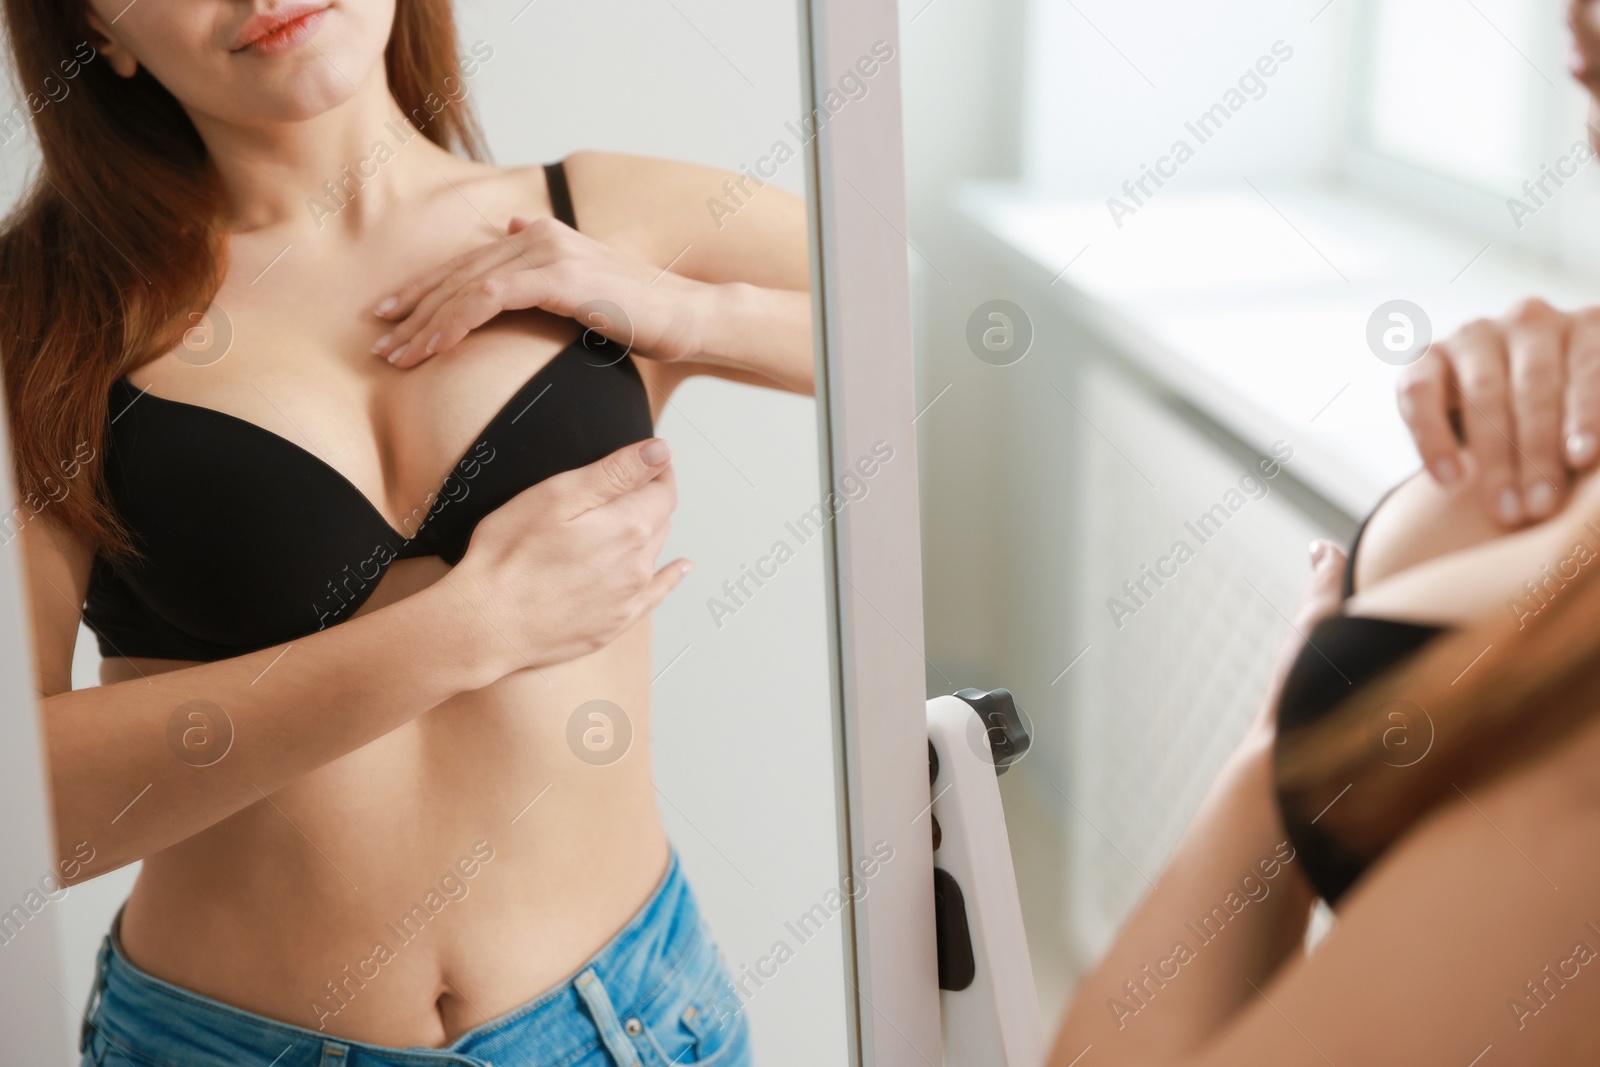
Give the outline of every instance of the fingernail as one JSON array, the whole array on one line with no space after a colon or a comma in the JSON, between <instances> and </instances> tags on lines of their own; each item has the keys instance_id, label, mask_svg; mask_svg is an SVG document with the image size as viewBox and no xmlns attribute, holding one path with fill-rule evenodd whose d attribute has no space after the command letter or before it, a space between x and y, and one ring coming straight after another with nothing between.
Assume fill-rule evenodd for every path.
<instances>
[{"instance_id":1,"label":"fingernail","mask_svg":"<svg viewBox=\"0 0 1600 1067\"><path fill-rule=\"evenodd\" d=\"M1529 489L1527 493L1527 504L1529 512L1535 516L1544 516L1552 510L1555 503L1556 495L1555 490L1547 483L1538 483Z\"/></svg>"},{"instance_id":2,"label":"fingernail","mask_svg":"<svg viewBox=\"0 0 1600 1067\"><path fill-rule=\"evenodd\" d=\"M695 567L694 562L685 560L682 565L681 570L682 575L686 576L694 571Z\"/></svg>"},{"instance_id":3,"label":"fingernail","mask_svg":"<svg viewBox=\"0 0 1600 1067\"><path fill-rule=\"evenodd\" d=\"M383 349L393 338L393 334L385 334L375 342L370 351L376 354Z\"/></svg>"},{"instance_id":4,"label":"fingernail","mask_svg":"<svg viewBox=\"0 0 1600 1067\"><path fill-rule=\"evenodd\" d=\"M1497 506L1500 517L1505 523L1514 523L1520 518L1521 514L1520 498L1516 490L1508 487L1501 491L1497 500Z\"/></svg>"},{"instance_id":5,"label":"fingernail","mask_svg":"<svg viewBox=\"0 0 1600 1067\"><path fill-rule=\"evenodd\" d=\"M1324 542L1320 540L1312 540L1309 545L1309 551L1311 562L1314 568L1319 563L1326 552L1326 546Z\"/></svg>"},{"instance_id":6,"label":"fingernail","mask_svg":"<svg viewBox=\"0 0 1600 1067\"><path fill-rule=\"evenodd\" d=\"M640 451L640 456L647 465L656 466L664 464L669 460L671 453L670 448L664 440L657 438L651 440L644 444Z\"/></svg>"},{"instance_id":7,"label":"fingernail","mask_svg":"<svg viewBox=\"0 0 1600 1067\"><path fill-rule=\"evenodd\" d=\"M1594 454L1596 447L1596 439L1594 435L1585 431L1578 431L1567 436L1566 445L1569 459L1573 462L1580 463L1587 462Z\"/></svg>"},{"instance_id":8,"label":"fingernail","mask_svg":"<svg viewBox=\"0 0 1600 1067\"><path fill-rule=\"evenodd\" d=\"M1461 470L1459 465L1454 458L1446 456L1437 460L1434 465L1434 473L1437 480L1446 487L1453 486L1460 480Z\"/></svg>"},{"instance_id":9,"label":"fingernail","mask_svg":"<svg viewBox=\"0 0 1600 1067\"><path fill-rule=\"evenodd\" d=\"M434 353L442 337L442 332L436 332L429 340L425 347L425 352L429 354Z\"/></svg>"},{"instance_id":10,"label":"fingernail","mask_svg":"<svg viewBox=\"0 0 1600 1067\"><path fill-rule=\"evenodd\" d=\"M392 364L398 361L405 354L409 347L409 341L398 347L386 357L388 362Z\"/></svg>"},{"instance_id":11,"label":"fingernail","mask_svg":"<svg viewBox=\"0 0 1600 1067\"><path fill-rule=\"evenodd\" d=\"M375 308L375 313L380 316L386 315L395 309L398 304L398 298L391 296L380 302Z\"/></svg>"}]
</instances>

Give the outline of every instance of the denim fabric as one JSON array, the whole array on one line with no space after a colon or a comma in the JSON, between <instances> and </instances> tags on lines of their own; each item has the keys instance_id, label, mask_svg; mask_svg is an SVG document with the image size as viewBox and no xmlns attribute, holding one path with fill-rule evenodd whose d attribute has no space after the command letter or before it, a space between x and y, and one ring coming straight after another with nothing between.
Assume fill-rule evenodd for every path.
<instances>
[{"instance_id":1,"label":"denim fabric","mask_svg":"<svg viewBox=\"0 0 1600 1067\"><path fill-rule=\"evenodd\" d=\"M344 1040L246 1012L160 980L138 970L120 952L113 929L101 946L96 983L85 1014L82 1067L419 1067L448 1064L463 1067L678 1067L692 1064L747 1067L752 1063L748 1027L736 994L674 853L664 880L626 927L575 974L529 1003L466 1033L445 1048L391 1048Z\"/></svg>"}]
</instances>

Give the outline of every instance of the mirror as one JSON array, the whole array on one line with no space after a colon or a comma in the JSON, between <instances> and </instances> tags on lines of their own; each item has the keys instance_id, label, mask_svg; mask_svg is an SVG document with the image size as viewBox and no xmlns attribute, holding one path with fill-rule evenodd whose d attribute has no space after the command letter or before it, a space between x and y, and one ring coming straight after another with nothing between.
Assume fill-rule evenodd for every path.
<instances>
[{"instance_id":1,"label":"mirror","mask_svg":"<svg viewBox=\"0 0 1600 1067\"><path fill-rule=\"evenodd\" d=\"M40 628L6 635L8 654L38 649L45 700L39 740L50 748L62 851L25 832L0 884L0 938L19 967L5 999L32 1013L33 1062L75 1062L87 1004L91 1057L123 1048L160 1060L234 1062L264 1051L265 1018L294 1028L284 1067L337 1047L424 1045L505 1054L501 1029L551 1056L632 1045L674 1061L746 1063L745 1034L763 1059L846 1063L855 1041L848 973L851 914L894 855L845 834L827 583L837 501L858 499L871 473L837 485L822 463L811 359L806 190L818 131L808 102L806 16L789 4L456 3L454 44L438 32L442 2L351 0L250 10L218 1L193 10L150 0L138 7L91 3L88 24L28 32L0 156L11 206L36 189L89 272L172 295L140 340L172 335L138 359L50 372L108 437L68 451L53 497L22 476L6 529L19 617ZM599 598L628 558L623 519L564 534L532 506L495 528L490 507L653 433L670 442L677 506L656 565L687 557L696 565L647 621L613 632L568 607L579 584ZM425 322L377 316L378 300L469 251L515 273L429 358ZM126 574L93 564L92 631L75 617L96 554L50 531L90 528L99 458L152 562ZM527 600L499 615L494 590L534 590L508 560L556 560L590 545L618 567L551 579L549 606L598 651L539 642ZM156 1031L136 971L242 1012L204 1054ZM199 220L203 148L228 192L226 260L197 255L195 240L151 243L155 204ZM81 115L119 115L187 181L185 196L93 147ZM34 388L8 367L18 453L43 463ZM389 104L380 49L397 17L412 43L405 84ZM117 188L146 188L144 215L71 203L67 191ZM492 170L438 149L474 108ZM620 491L594 471L560 506L599 513ZM858 101L894 60L869 49L841 92ZM412 334L410 354L389 366L366 348L391 329ZM73 298L119 330L114 298L78 286ZM30 728L18 712L12 757L31 783ZM695 901L663 891L669 844ZM109 981L101 942L130 893ZM109 431L84 406L106 385L114 397ZM70 337L11 358L70 359ZM41 173L40 132L71 150ZM511 1014L544 994L538 1034ZM38 1036L45 1015L67 1017L71 1035ZM194 281L206 262L222 263L215 294ZM11 23L57 6L14 0ZM14 318L59 326L44 301ZM668 362L685 333L707 345ZM577 235L545 225L568 207ZM45 824L24 796L17 825Z\"/></svg>"},{"instance_id":2,"label":"mirror","mask_svg":"<svg viewBox=\"0 0 1600 1067\"><path fill-rule=\"evenodd\" d=\"M1320 537L1345 545L1385 491L1417 472L1420 460L1396 408L1396 378L1428 348L1478 316L1498 316L1532 293L1566 309L1592 304L1595 190L1581 121L1587 96L1566 74L1564 4L1309 3L965 5L934 1L902 10L910 216L929 695L1006 686L1034 725L1034 747L1000 782L1046 1032L1162 871L1201 800L1264 698L1275 653L1308 578L1307 542ZM1325 908L1311 927L1313 942L1330 922Z\"/></svg>"}]
</instances>

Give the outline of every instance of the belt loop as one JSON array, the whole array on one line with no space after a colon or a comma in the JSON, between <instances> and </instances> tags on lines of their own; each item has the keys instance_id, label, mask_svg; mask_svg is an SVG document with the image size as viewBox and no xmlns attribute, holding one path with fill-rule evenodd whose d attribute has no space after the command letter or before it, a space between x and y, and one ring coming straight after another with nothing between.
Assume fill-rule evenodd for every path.
<instances>
[{"instance_id":1,"label":"belt loop","mask_svg":"<svg viewBox=\"0 0 1600 1067\"><path fill-rule=\"evenodd\" d=\"M574 982L576 990L587 1006L602 1041L618 1067L641 1067L641 1061L637 1051L625 1033L608 994L593 968L588 968L581 973Z\"/></svg>"},{"instance_id":2,"label":"belt loop","mask_svg":"<svg viewBox=\"0 0 1600 1067\"><path fill-rule=\"evenodd\" d=\"M92 1020L102 997L106 982L106 975L112 948L111 936L107 934L103 939L97 955L95 975L83 1014L83 1022L80 1033L79 1053L86 1052L93 1029Z\"/></svg>"},{"instance_id":3,"label":"belt loop","mask_svg":"<svg viewBox=\"0 0 1600 1067\"><path fill-rule=\"evenodd\" d=\"M323 1042L323 1053L320 1063L320 1067L347 1067L349 1060L348 1054L349 1046L339 1042L329 1040Z\"/></svg>"},{"instance_id":4,"label":"belt loop","mask_svg":"<svg viewBox=\"0 0 1600 1067\"><path fill-rule=\"evenodd\" d=\"M102 996L106 989L106 969L110 964L110 933L101 938L101 950L94 954L94 984L90 986L90 1001L83 1006L83 1027L78 1032L78 1051L85 1054L90 1046L90 1033L94 1032L93 1018Z\"/></svg>"}]
</instances>

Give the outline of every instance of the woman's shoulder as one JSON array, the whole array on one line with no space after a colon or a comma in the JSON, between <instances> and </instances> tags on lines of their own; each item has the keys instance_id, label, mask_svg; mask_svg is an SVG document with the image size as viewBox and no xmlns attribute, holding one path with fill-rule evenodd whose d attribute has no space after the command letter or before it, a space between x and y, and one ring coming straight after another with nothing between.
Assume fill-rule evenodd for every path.
<instances>
[{"instance_id":1,"label":"woman's shoulder","mask_svg":"<svg viewBox=\"0 0 1600 1067\"><path fill-rule=\"evenodd\" d=\"M773 257L805 257L805 202L798 196L742 170L732 171L694 162L610 151L578 150L561 158L579 231L648 262L677 264L673 270L708 281L744 274L752 263L763 264ZM521 204L509 213L536 217L551 211L544 164L526 166L484 168L498 205Z\"/></svg>"},{"instance_id":2,"label":"woman's shoulder","mask_svg":"<svg viewBox=\"0 0 1600 1067\"><path fill-rule=\"evenodd\" d=\"M669 259L682 251L687 244L707 241L713 234L727 239L728 219L740 215L744 230L755 232L765 224L791 224L790 214L798 206L803 221L803 201L752 175L694 162L614 152L589 150L572 153L564 161L581 229L588 229L590 219L596 232L653 235L665 242Z\"/></svg>"},{"instance_id":3,"label":"woman's shoulder","mask_svg":"<svg viewBox=\"0 0 1600 1067\"><path fill-rule=\"evenodd\" d=\"M558 161L564 169L579 230L606 242L669 248L669 257L702 234L708 214L706 200L726 196L723 185L741 176L697 163L610 151L580 150L546 163L509 166L468 164L465 182L455 181L463 193L483 202L483 212L491 218L505 213L536 217L552 212L545 166Z\"/></svg>"},{"instance_id":4,"label":"woman's shoulder","mask_svg":"<svg viewBox=\"0 0 1600 1067\"><path fill-rule=\"evenodd\" d=\"M537 200L546 198L546 166L557 163L562 165L576 201L581 198L597 221L619 223L642 218L659 218L664 210L681 209L691 205L703 212L706 197L726 195L723 184L742 175L694 162L599 150L581 150L541 163L506 166L483 163L472 167L475 185Z\"/></svg>"},{"instance_id":5,"label":"woman's shoulder","mask_svg":"<svg viewBox=\"0 0 1600 1067\"><path fill-rule=\"evenodd\" d=\"M609 197L625 202L642 200L646 203L658 205L693 200L699 207L707 197L727 197L724 184L732 180L738 186L741 178L748 193L763 185L753 176L698 162L637 154L596 150L580 150L564 157L562 161L573 182L582 184L598 197Z\"/></svg>"}]
</instances>

